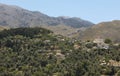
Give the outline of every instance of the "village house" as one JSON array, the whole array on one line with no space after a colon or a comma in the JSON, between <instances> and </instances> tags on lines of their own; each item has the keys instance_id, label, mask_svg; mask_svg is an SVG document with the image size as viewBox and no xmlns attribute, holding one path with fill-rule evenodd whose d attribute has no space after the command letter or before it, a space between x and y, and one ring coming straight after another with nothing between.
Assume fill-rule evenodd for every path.
<instances>
[{"instance_id":1,"label":"village house","mask_svg":"<svg viewBox=\"0 0 120 76\"><path fill-rule=\"evenodd\" d=\"M95 39L94 38L93 43L96 43L98 48L103 49L108 49L109 48L109 44L104 43L104 39L96 38L98 39Z\"/></svg>"}]
</instances>

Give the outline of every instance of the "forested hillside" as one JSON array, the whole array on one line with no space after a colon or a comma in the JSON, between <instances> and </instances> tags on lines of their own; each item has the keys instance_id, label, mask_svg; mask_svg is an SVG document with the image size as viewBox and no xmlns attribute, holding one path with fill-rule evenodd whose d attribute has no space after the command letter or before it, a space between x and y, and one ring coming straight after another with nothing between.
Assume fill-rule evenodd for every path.
<instances>
[{"instance_id":1,"label":"forested hillside","mask_svg":"<svg viewBox=\"0 0 120 76\"><path fill-rule=\"evenodd\" d=\"M70 39L62 36L60 35L54 35L53 32L42 28L18 28L14 29L4 30L0 32L0 76L97 76L106 75L111 76L113 75L120 76L120 44L112 42L113 41L109 39L101 40L101 44L97 43L97 41L79 41L74 39Z\"/></svg>"}]
</instances>

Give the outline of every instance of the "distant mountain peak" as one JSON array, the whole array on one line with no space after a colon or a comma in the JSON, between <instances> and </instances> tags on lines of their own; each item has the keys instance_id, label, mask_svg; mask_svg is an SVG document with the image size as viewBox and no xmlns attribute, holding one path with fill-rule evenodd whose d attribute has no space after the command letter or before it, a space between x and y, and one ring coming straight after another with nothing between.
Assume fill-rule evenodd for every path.
<instances>
[{"instance_id":1,"label":"distant mountain peak","mask_svg":"<svg viewBox=\"0 0 120 76\"><path fill-rule=\"evenodd\" d=\"M20 9L24 9L20 7L15 5L11 5L0 3L0 6L13 8Z\"/></svg>"},{"instance_id":2,"label":"distant mountain peak","mask_svg":"<svg viewBox=\"0 0 120 76\"><path fill-rule=\"evenodd\" d=\"M17 6L12 5L0 4L0 7L3 7L1 8L0 9L1 13L0 11L0 25L4 26L15 27L29 27L27 26L31 27L42 26L46 25L51 26L62 25L60 24L76 28L84 27L88 27L94 25L92 22L89 22L85 20L80 19L80 18L65 16L55 17L51 17L40 12L36 11L30 11Z\"/></svg>"},{"instance_id":3,"label":"distant mountain peak","mask_svg":"<svg viewBox=\"0 0 120 76\"><path fill-rule=\"evenodd\" d=\"M58 18L68 19L72 17L69 16L59 16Z\"/></svg>"}]
</instances>

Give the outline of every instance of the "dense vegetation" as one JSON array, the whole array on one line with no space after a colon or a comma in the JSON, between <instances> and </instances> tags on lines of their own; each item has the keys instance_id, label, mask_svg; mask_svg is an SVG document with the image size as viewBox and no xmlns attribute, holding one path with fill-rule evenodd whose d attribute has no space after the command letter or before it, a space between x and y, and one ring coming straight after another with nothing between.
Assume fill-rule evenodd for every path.
<instances>
[{"instance_id":1,"label":"dense vegetation","mask_svg":"<svg viewBox=\"0 0 120 76\"><path fill-rule=\"evenodd\" d=\"M110 75L115 75L115 74L119 76L120 74L120 66L109 65L106 63L109 63L109 60L113 60L117 62L119 62L120 60L120 45L114 45L114 43L112 42L108 42L108 38L107 40L107 44L108 43L110 47L107 49L97 47L97 45L91 41L81 42L83 41L78 41L73 39L69 39L59 35L54 35L51 31L41 28L18 28L14 29L4 30L0 32L0 76L91 76ZM102 65L103 60L106 64Z\"/></svg>"}]
</instances>

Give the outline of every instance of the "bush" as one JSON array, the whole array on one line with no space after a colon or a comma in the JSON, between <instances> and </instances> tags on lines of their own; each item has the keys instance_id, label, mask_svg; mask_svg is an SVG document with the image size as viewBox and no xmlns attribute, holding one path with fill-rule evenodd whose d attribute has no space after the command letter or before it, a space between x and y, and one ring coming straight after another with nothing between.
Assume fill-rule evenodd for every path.
<instances>
[{"instance_id":1,"label":"bush","mask_svg":"<svg viewBox=\"0 0 120 76\"><path fill-rule=\"evenodd\" d=\"M109 39L105 39L104 42L108 44L112 43L113 42Z\"/></svg>"}]
</instances>

